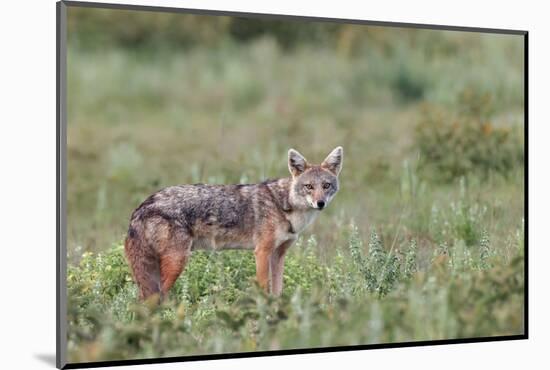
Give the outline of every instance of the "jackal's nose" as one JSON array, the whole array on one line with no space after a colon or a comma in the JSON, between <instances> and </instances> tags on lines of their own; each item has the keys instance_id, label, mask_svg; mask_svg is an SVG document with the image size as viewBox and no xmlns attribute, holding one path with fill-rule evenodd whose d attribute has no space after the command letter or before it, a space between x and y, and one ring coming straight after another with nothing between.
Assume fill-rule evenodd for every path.
<instances>
[{"instance_id":1,"label":"jackal's nose","mask_svg":"<svg viewBox=\"0 0 550 370\"><path fill-rule=\"evenodd\" d=\"M323 201L319 201L318 200L317 205L319 209L323 209L325 206L325 202Z\"/></svg>"}]
</instances>

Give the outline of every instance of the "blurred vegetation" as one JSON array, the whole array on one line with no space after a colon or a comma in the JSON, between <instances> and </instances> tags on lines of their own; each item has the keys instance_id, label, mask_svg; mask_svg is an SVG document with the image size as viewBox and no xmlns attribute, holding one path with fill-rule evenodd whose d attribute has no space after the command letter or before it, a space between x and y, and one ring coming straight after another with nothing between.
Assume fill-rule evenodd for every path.
<instances>
[{"instance_id":1,"label":"blurred vegetation","mask_svg":"<svg viewBox=\"0 0 550 370\"><path fill-rule=\"evenodd\" d=\"M524 156L523 127L518 126L506 127L496 127L490 120L492 110L491 103L491 95L487 94L479 95L467 89L460 97L461 98L457 113L435 107L428 106L424 107L422 118L416 128L415 143L419 151L421 160L420 166L426 170L426 175L442 180L451 181L462 176L477 174L486 178L493 174L507 176L524 163Z\"/></svg>"},{"instance_id":2,"label":"blurred vegetation","mask_svg":"<svg viewBox=\"0 0 550 370\"><path fill-rule=\"evenodd\" d=\"M365 41L374 45L387 53L395 52L393 40L387 37L383 27L365 27L356 25L288 19L232 17L228 16L205 16L186 14L121 10L78 8L70 8L70 16L68 20L69 32L74 41L84 48L95 49L106 47L141 48L146 49L163 47L191 49L196 46L207 47L217 47L226 42L245 43L266 36L274 39L282 49L291 50L304 45L323 45L327 47L336 47L341 51L349 53L358 47L364 47ZM449 44L435 32L429 36L431 43L430 52L457 53L456 45ZM402 30L403 37L416 37L410 30Z\"/></svg>"},{"instance_id":3,"label":"blurred vegetation","mask_svg":"<svg viewBox=\"0 0 550 370\"><path fill-rule=\"evenodd\" d=\"M523 333L523 231L524 204L523 39L519 36L379 27L319 22L299 22L68 7L68 160L69 350L72 361L81 361L388 342L513 334ZM253 256L250 252L194 253L185 272L178 280L169 300L160 309L138 304L121 246L131 213L150 193L169 185L184 183L249 183L287 175L286 152L292 146L313 162L319 162L336 145L344 146L345 156L339 195L291 250L285 268L285 290L282 299L267 298L255 288Z\"/></svg>"}]
</instances>

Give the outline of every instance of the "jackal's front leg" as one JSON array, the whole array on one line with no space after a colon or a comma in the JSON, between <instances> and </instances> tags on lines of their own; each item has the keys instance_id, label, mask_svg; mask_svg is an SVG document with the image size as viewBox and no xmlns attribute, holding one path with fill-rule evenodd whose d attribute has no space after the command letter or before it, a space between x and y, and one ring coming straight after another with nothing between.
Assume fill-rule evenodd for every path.
<instances>
[{"instance_id":1,"label":"jackal's front leg","mask_svg":"<svg viewBox=\"0 0 550 370\"><path fill-rule=\"evenodd\" d=\"M265 240L257 244L255 249L256 269L256 276L258 284L268 293L270 292L270 285L269 281L270 271L270 259L273 252L274 246L274 242L271 240Z\"/></svg>"},{"instance_id":2,"label":"jackal's front leg","mask_svg":"<svg viewBox=\"0 0 550 370\"><path fill-rule=\"evenodd\" d=\"M271 278L271 293L276 296L280 296L282 292L283 286L284 259L286 252L293 242L293 240L290 240L283 243L274 250L270 258Z\"/></svg>"}]
</instances>

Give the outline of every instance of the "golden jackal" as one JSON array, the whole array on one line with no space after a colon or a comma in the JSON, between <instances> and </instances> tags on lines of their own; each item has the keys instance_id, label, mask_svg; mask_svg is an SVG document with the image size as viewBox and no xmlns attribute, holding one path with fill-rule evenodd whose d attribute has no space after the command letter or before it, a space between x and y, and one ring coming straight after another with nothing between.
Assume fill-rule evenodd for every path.
<instances>
[{"instance_id":1,"label":"golden jackal","mask_svg":"<svg viewBox=\"0 0 550 370\"><path fill-rule=\"evenodd\" d=\"M338 176L342 167L343 157L343 147L336 147L320 165L312 165L296 150L290 149L288 153L288 165L291 177L269 180L256 184L220 185L195 184L174 186L163 189L149 196L132 214L125 244L125 252L142 299L157 293L161 298L166 295L184 268L193 249L219 250L235 248L254 249L256 264L256 278L261 287L275 295L280 295L283 287L283 267L285 253L298 236L332 200L339 187Z\"/></svg>"}]
</instances>

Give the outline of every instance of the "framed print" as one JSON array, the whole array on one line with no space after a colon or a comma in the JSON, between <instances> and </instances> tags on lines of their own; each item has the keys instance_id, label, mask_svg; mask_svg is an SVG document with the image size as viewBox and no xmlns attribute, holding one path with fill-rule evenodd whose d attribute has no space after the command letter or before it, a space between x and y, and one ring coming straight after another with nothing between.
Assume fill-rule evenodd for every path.
<instances>
[{"instance_id":1,"label":"framed print","mask_svg":"<svg viewBox=\"0 0 550 370\"><path fill-rule=\"evenodd\" d=\"M527 295L527 31L415 24L64 1L57 3L57 90L58 134L57 367L70 368L149 363L521 339L528 338Z\"/></svg>"}]
</instances>

